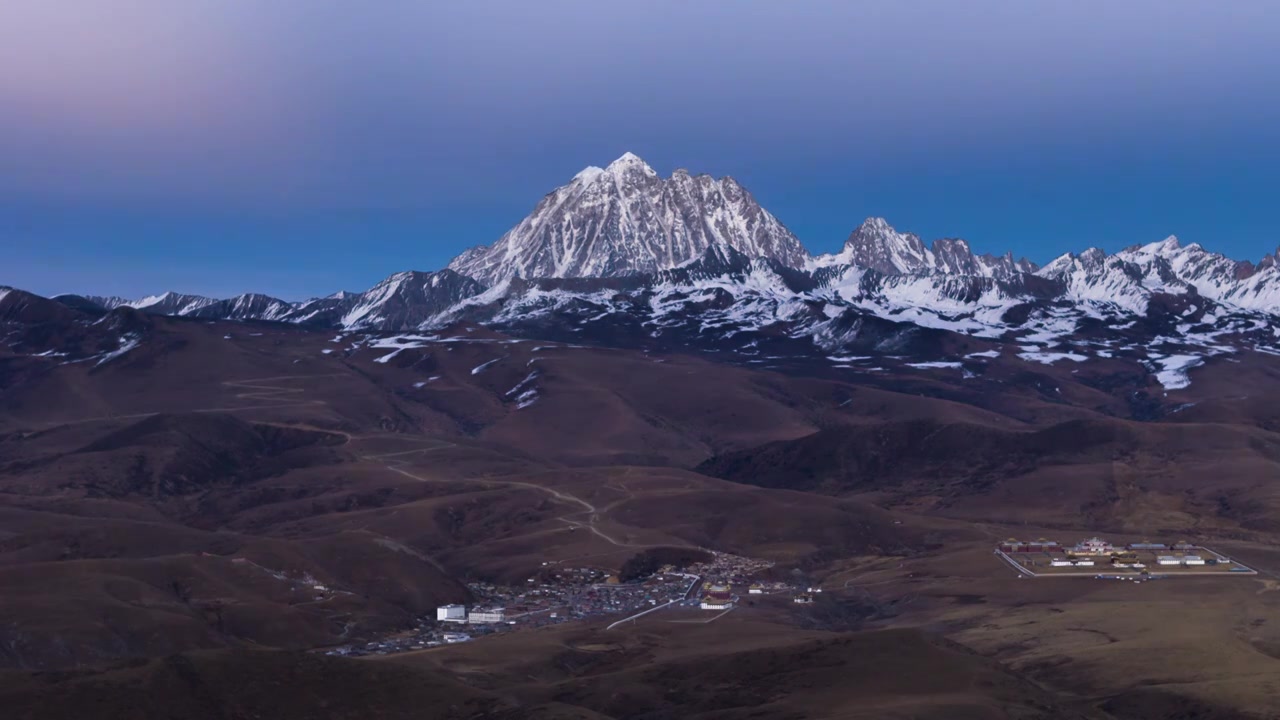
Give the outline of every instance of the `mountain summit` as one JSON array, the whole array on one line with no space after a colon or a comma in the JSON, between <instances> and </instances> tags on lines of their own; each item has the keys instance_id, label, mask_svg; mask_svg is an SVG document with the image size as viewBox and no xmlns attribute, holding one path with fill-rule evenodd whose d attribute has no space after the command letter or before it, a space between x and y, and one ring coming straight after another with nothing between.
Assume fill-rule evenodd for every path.
<instances>
[{"instance_id":1,"label":"mountain summit","mask_svg":"<svg viewBox=\"0 0 1280 720\"><path fill-rule=\"evenodd\" d=\"M1009 252L1003 256L975 255L965 240L954 238L937 239L928 247L917 234L897 232L884 218L869 217L853 231L840 252L815 258L814 263L819 266L846 264L876 271L889 276L934 272L967 277L989 277L1006 279L1021 273L1031 273L1038 268L1027 259L1015 260Z\"/></svg>"},{"instance_id":2,"label":"mountain summit","mask_svg":"<svg viewBox=\"0 0 1280 720\"><path fill-rule=\"evenodd\" d=\"M714 243L724 244L749 256L770 258L793 268L803 264L808 255L798 239L731 177L716 179L708 175L691 175L681 168L665 180L637 155L627 152L604 168L588 167L563 186L545 196L532 213L490 246L474 247L451 262L450 268L489 285L512 277L537 278L613 277L652 273L674 267L702 255Z\"/></svg>"}]
</instances>

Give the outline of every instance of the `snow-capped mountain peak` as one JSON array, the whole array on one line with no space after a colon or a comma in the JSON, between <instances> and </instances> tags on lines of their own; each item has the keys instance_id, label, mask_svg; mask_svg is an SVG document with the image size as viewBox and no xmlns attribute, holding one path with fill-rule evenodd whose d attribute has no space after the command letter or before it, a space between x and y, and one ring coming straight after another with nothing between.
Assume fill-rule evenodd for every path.
<instances>
[{"instance_id":1,"label":"snow-capped mountain peak","mask_svg":"<svg viewBox=\"0 0 1280 720\"><path fill-rule=\"evenodd\" d=\"M657 174L646 162L636 155L630 152L625 152L624 154L612 162L605 168L605 172L616 174L625 174L633 172L638 172L647 176L656 177Z\"/></svg>"},{"instance_id":2,"label":"snow-capped mountain peak","mask_svg":"<svg viewBox=\"0 0 1280 720\"><path fill-rule=\"evenodd\" d=\"M189 315L202 308L219 302L215 299L201 296L184 294L168 291L159 295L151 296L126 304L130 307L156 314L177 315Z\"/></svg>"},{"instance_id":3,"label":"snow-capped mountain peak","mask_svg":"<svg viewBox=\"0 0 1280 720\"><path fill-rule=\"evenodd\" d=\"M448 267L490 285L512 277L539 278L613 277L655 273L695 258L713 243L723 243L753 257L768 257L793 267L802 264L808 255L797 239L732 178L720 179L678 171L665 180L635 154L626 153L603 169L591 167L579 172L570 182L545 196L532 213L491 246L471 248L454 260Z\"/></svg>"},{"instance_id":4,"label":"snow-capped mountain peak","mask_svg":"<svg viewBox=\"0 0 1280 720\"><path fill-rule=\"evenodd\" d=\"M885 275L909 274L934 265L934 256L917 235L897 232L883 217L868 217L850 235L839 253L818 257L813 263L818 266L851 265L879 272Z\"/></svg>"},{"instance_id":5,"label":"snow-capped mountain peak","mask_svg":"<svg viewBox=\"0 0 1280 720\"><path fill-rule=\"evenodd\" d=\"M1092 248L1078 255L1066 254L1054 260L1036 274L1060 282L1065 286L1064 299L1122 307L1133 312L1145 312L1152 294L1194 294L1219 302L1251 310L1280 311L1280 269L1265 257L1257 266L1207 251L1198 242L1183 246L1175 235L1161 241L1129 247L1110 256L1099 248Z\"/></svg>"},{"instance_id":6,"label":"snow-capped mountain peak","mask_svg":"<svg viewBox=\"0 0 1280 720\"><path fill-rule=\"evenodd\" d=\"M861 231L866 233L882 235L893 234L897 232L884 217L872 216L866 218L858 227L855 232Z\"/></svg>"},{"instance_id":7,"label":"snow-capped mountain peak","mask_svg":"<svg viewBox=\"0 0 1280 720\"><path fill-rule=\"evenodd\" d=\"M1139 246L1135 249L1131 249L1127 251L1131 254L1136 255L1163 257L1167 258L1176 255L1179 251L1183 249L1179 239L1174 235L1170 235L1163 240ZM1194 247L1200 247L1196 244Z\"/></svg>"},{"instance_id":8,"label":"snow-capped mountain peak","mask_svg":"<svg viewBox=\"0 0 1280 720\"><path fill-rule=\"evenodd\" d=\"M1025 260L1015 260L1010 252L1002 256L975 255L967 241L957 238L940 238L928 246L915 233L902 233L893 228L884 218L870 217L863 221L851 234L840 252L815 258L811 265L815 267L827 267L847 265L875 271L885 276L937 273L969 277L987 277L1005 279L1036 270L1035 265Z\"/></svg>"},{"instance_id":9,"label":"snow-capped mountain peak","mask_svg":"<svg viewBox=\"0 0 1280 720\"><path fill-rule=\"evenodd\" d=\"M601 176L606 170L596 166L588 166L575 175L571 182L583 185L589 184Z\"/></svg>"}]
</instances>

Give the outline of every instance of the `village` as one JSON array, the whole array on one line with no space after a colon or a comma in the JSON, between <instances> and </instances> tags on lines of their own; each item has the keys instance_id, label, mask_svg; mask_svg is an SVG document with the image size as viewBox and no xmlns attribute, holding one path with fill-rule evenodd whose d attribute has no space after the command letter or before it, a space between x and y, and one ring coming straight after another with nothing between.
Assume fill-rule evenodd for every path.
<instances>
[{"instance_id":1,"label":"village","mask_svg":"<svg viewBox=\"0 0 1280 720\"><path fill-rule=\"evenodd\" d=\"M588 567L567 567L545 562L539 573L527 579L523 586L507 586L488 583L472 583L467 586L475 600L474 605L450 604L437 607L435 617L419 618L412 629L361 644L329 649L326 654L345 656L384 655L421 650L475 640L492 634L528 630L562 623L614 615L623 616L608 627L611 629L658 610L714 611L705 613L709 620L735 609L745 596L784 595L797 604L811 604L821 588L760 579L774 565L770 562L711 551L711 560L679 568L669 565L660 567L653 575L635 582L621 582L617 575L603 569Z\"/></svg>"},{"instance_id":2,"label":"village","mask_svg":"<svg viewBox=\"0 0 1280 720\"><path fill-rule=\"evenodd\" d=\"M1183 541L1170 543L1142 541L1117 546L1099 537L1090 537L1070 547L1066 547L1055 541L1042 538L1032 541L1023 541L1011 538L1000 544L993 552L1020 573L1019 577L1084 577L1144 581L1184 575L1255 575L1256 571L1213 550Z\"/></svg>"}]
</instances>

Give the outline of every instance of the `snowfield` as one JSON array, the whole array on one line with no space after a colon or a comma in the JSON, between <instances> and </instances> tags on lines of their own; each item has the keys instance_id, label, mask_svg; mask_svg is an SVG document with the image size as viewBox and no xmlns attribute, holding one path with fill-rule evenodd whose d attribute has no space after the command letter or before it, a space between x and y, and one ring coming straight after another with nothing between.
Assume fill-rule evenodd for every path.
<instances>
[{"instance_id":1,"label":"snowfield","mask_svg":"<svg viewBox=\"0 0 1280 720\"><path fill-rule=\"evenodd\" d=\"M1018 357L1024 360L1050 365L1062 360L1068 360L1076 362L1083 362L1089 359L1087 356L1069 352L1053 352L1032 351L1019 353Z\"/></svg>"},{"instance_id":2,"label":"snowfield","mask_svg":"<svg viewBox=\"0 0 1280 720\"><path fill-rule=\"evenodd\" d=\"M1167 357L1153 356L1149 360L1153 368L1157 381L1167 390L1183 389L1190 385L1189 370L1203 364L1204 360L1201 356L1187 355L1172 355Z\"/></svg>"}]
</instances>

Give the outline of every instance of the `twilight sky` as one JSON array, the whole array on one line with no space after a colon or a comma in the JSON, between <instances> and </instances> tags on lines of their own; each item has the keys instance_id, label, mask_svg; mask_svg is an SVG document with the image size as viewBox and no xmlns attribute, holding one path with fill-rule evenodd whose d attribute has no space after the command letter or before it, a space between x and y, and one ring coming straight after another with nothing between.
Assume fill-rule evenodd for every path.
<instances>
[{"instance_id":1,"label":"twilight sky","mask_svg":"<svg viewBox=\"0 0 1280 720\"><path fill-rule=\"evenodd\" d=\"M873 214L925 237L965 236L977 250L1023 254L1039 262L1093 245L1112 250L1172 234L1239 258L1255 259L1280 244L1276 210L1280 179L1280 3L1259 1L1107 0L1061 3L977 0L752 1L748 0L498 1L196 0L4 0L0 13L0 282L46 294L76 292L138 296L170 289L220 296L255 290L290 299L366 288L395 270L439 268L466 246L491 242L580 169L634 151L665 175L677 167L737 178L814 252L834 251L860 219Z\"/></svg>"}]
</instances>

